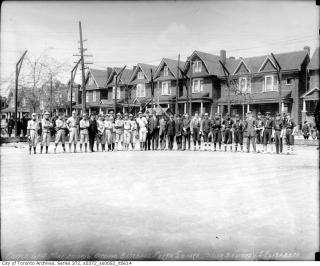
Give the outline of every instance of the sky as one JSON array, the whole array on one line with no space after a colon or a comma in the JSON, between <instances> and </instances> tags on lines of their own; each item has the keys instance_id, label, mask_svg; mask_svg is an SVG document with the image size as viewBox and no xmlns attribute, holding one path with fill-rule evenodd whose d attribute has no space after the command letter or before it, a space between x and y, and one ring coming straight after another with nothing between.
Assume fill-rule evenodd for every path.
<instances>
[{"instance_id":1,"label":"sky","mask_svg":"<svg viewBox=\"0 0 320 266\"><path fill-rule=\"evenodd\" d=\"M243 57L302 50L304 46L309 46L312 53L319 44L318 30L319 26L319 7L315 6L315 1L151 1L103 1L74 1L66 2L9 1L2 3L1 14L1 94L5 95L8 84L6 80L15 76L15 64L26 48L30 58L36 58L42 53L46 53L58 61L70 66L70 70L63 74L62 81L67 82L69 78L71 69L77 59L73 54L78 54L79 40L79 20L82 24L83 36L87 40L84 44L88 54L94 55L86 59L94 64L89 67L101 69L108 67L121 66L127 65L129 69L138 63L144 63L158 65L163 57L175 59L181 54L181 60L185 60L194 50L198 50L218 55L221 49L227 50L227 56ZM80 81L78 74L76 81Z\"/></svg>"}]
</instances>

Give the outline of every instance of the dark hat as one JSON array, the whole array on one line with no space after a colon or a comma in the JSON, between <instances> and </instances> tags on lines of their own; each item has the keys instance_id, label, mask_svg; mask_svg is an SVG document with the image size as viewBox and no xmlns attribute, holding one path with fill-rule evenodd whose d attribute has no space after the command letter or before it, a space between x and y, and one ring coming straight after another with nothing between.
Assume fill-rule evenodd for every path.
<instances>
[{"instance_id":1,"label":"dark hat","mask_svg":"<svg viewBox=\"0 0 320 266\"><path fill-rule=\"evenodd\" d=\"M281 116L281 114L280 113L276 113L276 116Z\"/></svg>"},{"instance_id":2,"label":"dark hat","mask_svg":"<svg viewBox=\"0 0 320 266\"><path fill-rule=\"evenodd\" d=\"M261 115L261 112L258 112L257 115Z\"/></svg>"},{"instance_id":3,"label":"dark hat","mask_svg":"<svg viewBox=\"0 0 320 266\"><path fill-rule=\"evenodd\" d=\"M248 111L247 114L252 114L252 111ZM261 116L261 113L258 113L258 116L260 114Z\"/></svg>"},{"instance_id":4,"label":"dark hat","mask_svg":"<svg viewBox=\"0 0 320 266\"><path fill-rule=\"evenodd\" d=\"M271 113L270 112L266 112L266 115L271 115Z\"/></svg>"}]
</instances>

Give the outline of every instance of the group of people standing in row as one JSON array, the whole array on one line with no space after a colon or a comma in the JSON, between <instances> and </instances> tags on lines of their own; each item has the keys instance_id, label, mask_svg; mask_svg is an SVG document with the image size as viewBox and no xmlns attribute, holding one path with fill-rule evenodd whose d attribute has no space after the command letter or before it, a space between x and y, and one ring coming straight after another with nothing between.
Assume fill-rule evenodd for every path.
<instances>
[{"instance_id":1,"label":"group of people standing in row","mask_svg":"<svg viewBox=\"0 0 320 266\"><path fill-rule=\"evenodd\" d=\"M250 110L242 121L237 114L233 120L228 113L223 119L220 114L216 113L213 118L209 118L208 112L202 118L197 111L192 118L187 114L174 116L163 114L159 117L154 111L152 114L139 112L137 118L130 114L89 114L83 114L81 119L77 115L76 111L72 111L72 117L66 118L62 112L56 117L50 118L49 112L45 112L43 119L38 121L37 114L33 113L32 118L28 123L27 132L29 143L29 154L33 149L35 154L37 145L40 141L40 151L48 153L53 131L55 147L54 153L61 142L63 151L66 152L66 139L68 135L69 152L77 150L78 138L80 142L80 152L89 150L94 153L94 143L96 143L96 152L101 146L101 151L136 150L136 143L139 143L139 150L166 150L173 150L175 141L177 150L232 151L244 151L243 145L246 141L246 152L250 152L250 143L254 152L269 153L274 153L274 146L277 154L285 153L282 146L285 139L287 147L287 154L293 153L294 137L296 130L296 124L291 118L289 113L282 116L278 113L273 119L268 111L264 118L260 112L255 119ZM192 150L191 140L193 144Z\"/></svg>"}]
</instances>

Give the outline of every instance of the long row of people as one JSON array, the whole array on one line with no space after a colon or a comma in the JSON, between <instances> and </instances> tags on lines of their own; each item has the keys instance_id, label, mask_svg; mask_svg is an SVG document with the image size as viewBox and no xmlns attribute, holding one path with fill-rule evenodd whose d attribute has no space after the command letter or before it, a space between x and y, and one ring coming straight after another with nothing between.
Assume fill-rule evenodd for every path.
<instances>
[{"instance_id":1,"label":"long row of people","mask_svg":"<svg viewBox=\"0 0 320 266\"><path fill-rule=\"evenodd\" d=\"M81 120L77 115L73 110L72 116L68 118L61 112L57 118L50 118L49 112L45 112L43 119L38 121L37 114L33 113L32 118L28 123L29 154L33 149L35 154L37 145L40 142L40 153L45 148L47 154L52 137L52 132L54 131L55 154L60 142L65 153L66 140L68 136L69 152L73 151L76 152L78 140L80 140L80 152L94 151L94 146L96 142L96 151L101 147L101 151L137 150L136 143L140 144L138 150L166 150L172 150L176 141L176 150L233 151L243 151L250 152L251 144L254 152L264 153L269 152L273 153L275 148L277 154L283 153L283 142L286 141L287 149L287 154L293 153L294 138L296 126L289 113L282 117L278 113L273 119L268 111L265 118L259 112L257 118L253 118L252 112L248 112L245 119L241 120L238 114L233 120L228 113L223 119L217 112L212 119L206 112L202 118L197 111L191 119L188 114L175 116L163 114L159 118L154 111L151 115L139 112L137 118L130 114L96 114L83 114ZM243 148L245 142L247 149ZM193 149L190 147L193 142Z\"/></svg>"}]
</instances>

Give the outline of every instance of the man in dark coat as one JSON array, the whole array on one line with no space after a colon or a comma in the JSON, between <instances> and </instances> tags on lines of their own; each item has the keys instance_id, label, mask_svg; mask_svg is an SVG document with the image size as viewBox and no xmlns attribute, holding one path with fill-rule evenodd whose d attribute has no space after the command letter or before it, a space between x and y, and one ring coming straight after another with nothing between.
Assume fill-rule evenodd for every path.
<instances>
[{"instance_id":1,"label":"man in dark coat","mask_svg":"<svg viewBox=\"0 0 320 266\"><path fill-rule=\"evenodd\" d=\"M156 118L156 113L157 112L153 111L153 115L152 116L149 120L149 128L151 137L152 145L152 150L156 150L158 149L159 135L159 121L157 117Z\"/></svg>"},{"instance_id":2,"label":"man in dark coat","mask_svg":"<svg viewBox=\"0 0 320 266\"><path fill-rule=\"evenodd\" d=\"M190 134L191 136L190 127L191 119L190 119L188 114L186 113L183 120L182 119L183 127L182 135L183 149L181 150L186 150L186 141L188 144L188 150L190 150Z\"/></svg>"},{"instance_id":3,"label":"man in dark coat","mask_svg":"<svg viewBox=\"0 0 320 266\"><path fill-rule=\"evenodd\" d=\"M208 113L205 113L204 115L204 119L201 120L200 129L200 135L203 135L204 145L204 150L207 151L207 145L210 151L211 147L211 140L209 139L211 130L211 120L209 118ZM209 140L209 143L208 141Z\"/></svg>"},{"instance_id":4,"label":"man in dark coat","mask_svg":"<svg viewBox=\"0 0 320 266\"><path fill-rule=\"evenodd\" d=\"M216 151L216 145L218 142L219 146L219 151L221 151L222 135L221 131L222 123L219 113L216 113L212 123L213 143L214 141L214 151Z\"/></svg>"},{"instance_id":5,"label":"man in dark coat","mask_svg":"<svg viewBox=\"0 0 320 266\"><path fill-rule=\"evenodd\" d=\"M89 136L89 147L92 153L93 152L94 152L93 146L94 148L94 143L95 137L98 131L97 124L97 122L95 118L95 114L93 113L91 113L90 117L88 130Z\"/></svg>"},{"instance_id":6,"label":"man in dark coat","mask_svg":"<svg viewBox=\"0 0 320 266\"><path fill-rule=\"evenodd\" d=\"M183 123L181 117L181 115L178 115L177 118L177 120L175 124L175 132L177 147L178 150L181 150L182 148L182 139Z\"/></svg>"},{"instance_id":7,"label":"man in dark coat","mask_svg":"<svg viewBox=\"0 0 320 266\"><path fill-rule=\"evenodd\" d=\"M236 119L234 125L233 123L234 135L235 149L236 153L238 149L238 144L240 144L241 153L243 150L243 135L244 125L240 118L239 114L236 114Z\"/></svg>"},{"instance_id":8,"label":"man in dark coat","mask_svg":"<svg viewBox=\"0 0 320 266\"><path fill-rule=\"evenodd\" d=\"M167 127L166 131L168 139L168 149L171 150L173 149L174 138L175 134L175 121L173 119L173 115L170 115L169 121L167 123Z\"/></svg>"},{"instance_id":9,"label":"man in dark coat","mask_svg":"<svg viewBox=\"0 0 320 266\"><path fill-rule=\"evenodd\" d=\"M27 130L28 122L27 114L24 114L21 121L22 123L22 130L23 136L24 138L27 134Z\"/></svg>"},{"instance_id":10,"label":"man in dark coat","mask_svg":"<svg viewBox=\"0 0 320 266\"><path fill-rule=\"evenodd\" d=\"M8 134L10 138L12 133L14 127L14 123L15 124L13 119L12 118L11 116L8 122Z\"/></svg>"}]
</instances>

